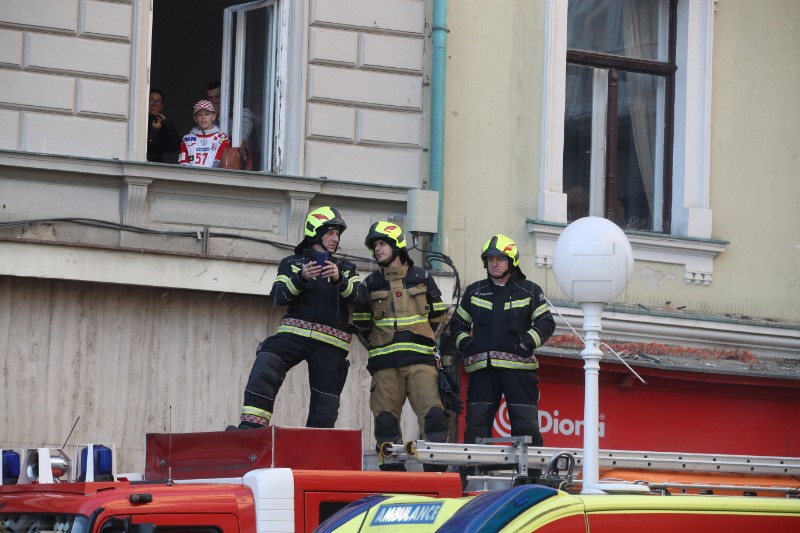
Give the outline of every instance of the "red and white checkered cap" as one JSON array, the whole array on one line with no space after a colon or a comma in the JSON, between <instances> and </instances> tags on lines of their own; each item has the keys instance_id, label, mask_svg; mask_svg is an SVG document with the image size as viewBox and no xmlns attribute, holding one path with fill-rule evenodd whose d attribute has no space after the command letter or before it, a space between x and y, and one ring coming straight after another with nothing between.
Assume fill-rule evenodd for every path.
<instances>
[{"instance_id":1,"label":"red and white checkered cap","mask_svg":"<svg viewBox=\"0 0 800 533\"><path fill-rule=\"evenodd\" d=\"M215 113L215 110L213 105L210 101L206 100L199 100L194 106L193 111L193 115L198 113L198 111L202 110L206 110Z\"/></svg>"}]
</instances>

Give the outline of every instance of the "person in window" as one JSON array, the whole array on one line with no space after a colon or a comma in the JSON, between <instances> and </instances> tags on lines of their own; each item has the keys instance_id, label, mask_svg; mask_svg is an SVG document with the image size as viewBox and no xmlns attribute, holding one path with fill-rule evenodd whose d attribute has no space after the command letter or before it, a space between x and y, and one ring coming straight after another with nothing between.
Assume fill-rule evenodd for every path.
<instances>
[{"instance_id":1,"label":"person in window","mask_svg":"<svg viewBox=\"0 0 800 533\"><path fill-rule=\"evenodd\" d=\"M446 442L448 435L448 425L439 390L438 372L434 355L435 337L434 330L442 326L446 313L446 308L434 279L422 268L416 267L408 255L405 238L399 226L390 222L382 221L372 225L365 240L365 245L377 261L380 269L367 276L360 289L364 294L361 305L354 309L353 323L367 340L369 354L367 369L372 377L370 389L370 408L374 416L374 432L377 444L376 449L381 454L386 443L403 443L400 425L401 412L407 397L418 419L422 438L435 442ZM380 457L380 470L406 470L403 464L384 464ZM439 470L433 465L425 465L425 470Z\"/></svg>"},{"instance_id":2,"label":"person in window","mask_svg":"<svg viewBox=\"0 0 800 533\"><path fill-rule=\"evenodd\" d=\"M338 248L340 236L347 227L338 210L329 206L323 206L310 212L305 221L304 238L295 248L294 253L281 261L270 295L275 305L287 306L287 311L274 335L261 342L246 385L239 425L227 427L227 430L264 428L271 422L276 397L288 371L302 361L307 361L311 397L306 427L332 428L337 420L341 394L346 380L349 364L347 360L352 336L349 330L349 306L358 304L360 279L355 265L343 259L332 257Z\"/></svg>"},{"instance_id":3,"label":"person in window","mask_svg":"<svg viewBox=\"0 0 800 533\"><path fill-rule=\"evenodd\" d=\"M179 164L206 167L219 167L223 152L230 146L229 138L214 125L216 115L212 103L207 100L200 100L194 105L193 114L196 127L192 129L190 133L184 136L180 147Z\"/></svg>"},{"instance_id":4,"label":"person in window","mask_svg":"<svg viewBox=\"0 0 800 533\"><path fill-rule=\"evenodd\" d=\"M173 123L167 119L163 112L165 105L165 98L163 93L160 89L152 88L149 95L148 137L147 152L147 161L154 162L164 162L164 156L165 152L174 152L178 151L181 142L181 138Z\"/></svg>"},{"instance_id":5,"label":"person in window","mask_svg":"<svg viewBox=\"0 0 800 533\"><path fill-rule=\"evenodd\" d=\"M468 375L465 442L474 443L476 437L491 437L493 422L501 400L501 395L505 395L509 416L512 436L531 436L533 446L542 446L543 442L538 423L538 362L533 351L541 347L554 332L555 323L540 286L526 279L519 266L519 252L515 243L505 235L497 234L489 239L484 246L481 257L488 274L487 279L469 285L453 317L451 333L460 352Z\"/></svg>"},{"instance_id":6,"label":"person in window","mask_svg":"<svg viewBox=\"0 0 800 533\"><path fill-rule=\"evenodd\" d=\"M242 112L240 134L241 141L243 144L246 140L248 145L253 145L250 141L250 136L253 130L255 122L255 117L251 110L243 106ZM218 117L220 116L221 81L211 81L206 87L206 92L208 99L214 106L215 111ZM228 127L232 128L233 119L232 115L229 118ZM230 108L232 113L232 105Z\"/></svg>"}]
</instances>

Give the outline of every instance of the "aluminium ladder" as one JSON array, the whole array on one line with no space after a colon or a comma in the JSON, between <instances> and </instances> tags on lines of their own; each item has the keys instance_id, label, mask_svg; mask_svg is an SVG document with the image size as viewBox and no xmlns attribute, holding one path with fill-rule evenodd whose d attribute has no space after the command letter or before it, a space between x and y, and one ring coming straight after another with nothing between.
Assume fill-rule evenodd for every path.
<instances>
[{"instance_id":1,"label":"aluminium ladder","mask_svg":"<svg viewBox=\"0 0 800 533\"><path fill-rule=\"evenodd\" d=\"M424 464L455 465L500 470L514 470L520 478L528 475L529 470L544 470L546 478L569 469L567 481L572 482L572 469L582 469L584 451L579 448L529 447L530 437L504 437L481 440L500 444L437 443L420 440L408 442L404 445L386 444L382 450L386 462L402 463L413 459ZM792 476L800 481L800 458L788 457L687 453L619 450L599 450L599 466L609 468L716 473ZM670 489L723 490L755 490L781 492L794 497L800 496L800 489L788 487L750 487L716 484L646 483L653 490L665 491ZM568 464L555 467L554 459L564 458ZM489 478L513 481L514 477L483 476Z\"/></svg>"}]
</instances>

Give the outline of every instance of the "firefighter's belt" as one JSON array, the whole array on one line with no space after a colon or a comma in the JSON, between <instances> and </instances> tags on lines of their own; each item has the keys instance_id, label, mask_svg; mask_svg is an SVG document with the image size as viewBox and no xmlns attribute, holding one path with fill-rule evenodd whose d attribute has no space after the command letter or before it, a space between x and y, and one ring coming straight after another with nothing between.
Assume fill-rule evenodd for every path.
<instances>
[{"instance_id":1,"label":"firefighter's belt","mask_svg":"<svg viewBox=\"0 0 800 533\"><path fill-rule=\"evenodd\" d=\"M300 320L292 318L283 318L280 324L324 333L328 335L333 336L348 343L351 342L352 335L327 325Z\"/></svg>"}]
</instances>

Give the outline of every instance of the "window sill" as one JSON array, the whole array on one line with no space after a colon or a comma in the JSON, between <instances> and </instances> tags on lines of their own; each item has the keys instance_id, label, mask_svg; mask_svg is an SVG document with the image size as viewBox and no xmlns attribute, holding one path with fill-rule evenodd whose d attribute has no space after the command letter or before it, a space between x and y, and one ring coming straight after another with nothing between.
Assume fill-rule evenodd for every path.
<instances>
[{"instance_id":1,"label":"window sill","mask_svg":"<svg viewBox=\"0 0 800 533\"><path fill-rule=\"evenodd\" d=\"M625 231L633 250L634 259L637 260L684 265L684 283L709 286L712 280L714 258L726 248L729 241L647 233L636 231ZM528 220L527 225L529 233L534 237L536 266L540 268L552 268L553 251L557 240L566 225L535 220Z\"/></svg>"}]
</instances>

